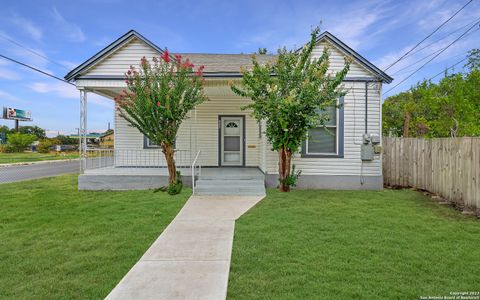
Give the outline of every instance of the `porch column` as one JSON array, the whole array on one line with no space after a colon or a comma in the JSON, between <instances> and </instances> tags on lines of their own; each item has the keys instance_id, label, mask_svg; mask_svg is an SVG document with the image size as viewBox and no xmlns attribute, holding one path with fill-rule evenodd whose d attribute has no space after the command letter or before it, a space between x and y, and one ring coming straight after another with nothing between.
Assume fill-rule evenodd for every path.
<instances>
[{"instance_id":1,"label":"porch column","mask_svg":"<svg viewBox=\"0 0 480 300\"><path fill-rule=\"evenodd\" d=\"M87 91L84 89L80 89L80 113L79 136L79 150L80 172L81 174L85 171L86 167L86 163L87 155L86 151L87 147L87 142L86 138L87 132Z\"/></svg>"}]
</instances>

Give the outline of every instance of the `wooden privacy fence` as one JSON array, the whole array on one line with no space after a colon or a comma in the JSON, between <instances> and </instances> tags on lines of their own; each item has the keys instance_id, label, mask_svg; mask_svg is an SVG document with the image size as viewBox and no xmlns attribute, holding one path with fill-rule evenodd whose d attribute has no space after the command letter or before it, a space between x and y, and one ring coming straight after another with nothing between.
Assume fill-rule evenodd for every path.
<instances>
[{"instance_id":1,"label":"wooden privacy fence","mask_svg":"<svg viewBox=\"0 0 480 300\"><path fill-rule=\"evenodd\" d=\"M480 213L480 137L446 138L423 139L419 138L397 138L383 137L384 152L383 159L383 174L385 184L389 186L412 187L429 191L449 200L459 207L474 210Z\"/></svg>"}]
</instances>

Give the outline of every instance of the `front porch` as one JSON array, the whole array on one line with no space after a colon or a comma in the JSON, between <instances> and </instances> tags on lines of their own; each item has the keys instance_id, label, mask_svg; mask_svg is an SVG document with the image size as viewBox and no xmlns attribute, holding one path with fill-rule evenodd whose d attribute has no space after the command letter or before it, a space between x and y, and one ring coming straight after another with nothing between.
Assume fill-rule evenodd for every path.
<instances>
[{"instance_id":1,"label":"front porch","mask_svg":"<svg viewBox=\"0 0 480 300\"><path fill-rule=\"evenodd\" d=\"M184 185L190 187L194 186L194 193L200 195L265 195L265 175L258 168L252 167L218 167L196 168L192 174L192 167L179 167L177 170L181 172ZM166 167L120 167L108 166L103 168L89 169L79 176L78 183L79 190L136 190L157 188L168 184L168 171ZM194 173L194 181L191 180Z\"/></svg>"}]
</instances>

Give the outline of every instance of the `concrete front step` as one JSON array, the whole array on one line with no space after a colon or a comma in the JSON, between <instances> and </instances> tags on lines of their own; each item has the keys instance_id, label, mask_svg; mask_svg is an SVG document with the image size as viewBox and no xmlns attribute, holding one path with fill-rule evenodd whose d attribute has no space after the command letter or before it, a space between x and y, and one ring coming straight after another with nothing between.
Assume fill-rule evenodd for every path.
<instances>
[{"instance_id":1,"label":"concrete front step","mask_svg":"<svg viewBox=\"0 0 480 300\"><path fill-rule=\"evenodd\" d=\"M223 180L218 179L210 180L206 180L202 178L197 181L196 184L195 194L202 195L265 195L265 188L263 180L229 180L231 179Z\"/></svg>"},{"instance_id":2,"label":"concrete front step","mask_svg":"<svg viewBox=\"0 0 480 300\"><path fill-rule=\"evenodd\" d=\"M219 186L240 187L264 187L264 184L265 185L263 180L229 180L231 179L225 180L216 179L212 180L200 179L196 182L197 186L204 186L215 187Z\"/></svg>"},{"instance_id":3,"label":"concrete front step","mask_svg":"<svg viewBox=\"0 0 480 300\"><path fill-rule=\"evenodd\" d=\"M253 175L247 174L230 174L222 176L216 175L206 175L202 174L200 177L201 180L259 180L263 181L265 177L264 176L263 174L258 175L252 174Z\"/></svg>"},{"instance_id":4,"label":"concrete front step","mask_svg":"<svg viewBox=\"0 0 480 300\"><path fill-rule=\"evenodd\" d=\"M260 188L254 189L238 188L240 189L228 188L222 188L216 189L200 187L195 189L195 195L211 195L234 196L264 196L265 194L265 189Z\"/></svg>"}]
</instances>

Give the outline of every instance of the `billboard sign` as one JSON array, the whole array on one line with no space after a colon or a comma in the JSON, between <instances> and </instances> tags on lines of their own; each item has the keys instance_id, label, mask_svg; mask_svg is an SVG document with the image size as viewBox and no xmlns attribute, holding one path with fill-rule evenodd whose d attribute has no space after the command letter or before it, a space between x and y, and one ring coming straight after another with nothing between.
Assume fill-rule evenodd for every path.
<instances>
[{"instance_id":1,"label":"billboard sign","mask_svg":"<svg viewBox=\"0 0 480 300\"><path fill-rule=\"evenodd\" d=\"M3 118L6 119L16 120L25 121L32 121L31 116L31 112L29 111L12 108L4 107L3 110Z\"/></svg>"}]
</instances>

